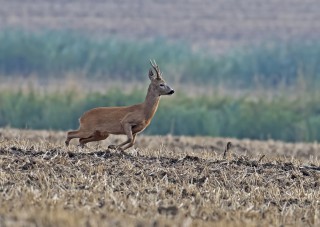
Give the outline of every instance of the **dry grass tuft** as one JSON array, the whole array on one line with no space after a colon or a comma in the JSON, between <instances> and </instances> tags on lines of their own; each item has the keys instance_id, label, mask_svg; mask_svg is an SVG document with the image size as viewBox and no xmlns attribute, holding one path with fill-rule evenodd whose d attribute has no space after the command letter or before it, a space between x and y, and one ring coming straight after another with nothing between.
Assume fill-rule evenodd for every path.
<instances>
[{"instance_id":1,"label":"dry grass tuft","mask_svg":"<svg viewBox=\"0 0 320 227\"><path fill-rule=\"evenodd\" d=\"M88 149L80 150L75 146L63 147L65 133L44 131L23 131L3 128L0 132L0 226L148 226L230 226L264 226L301 225L316 226L320 224L319 209L320 198L319 148L319 144L290 144L272 141L256 141L201 137L197 138L185 137L156 137L140 136L136 151L121 153L105 150L106 144L119 139L115 137L103 142L90 145ZM223 159L223 154L228 141L232 143Z\"/></svg>"}]
</instances>

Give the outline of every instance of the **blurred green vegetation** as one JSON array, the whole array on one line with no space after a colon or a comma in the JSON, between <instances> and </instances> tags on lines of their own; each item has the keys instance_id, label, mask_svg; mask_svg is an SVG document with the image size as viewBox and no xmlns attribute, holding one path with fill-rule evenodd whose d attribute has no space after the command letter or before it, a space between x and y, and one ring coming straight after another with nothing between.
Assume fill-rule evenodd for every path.
<instances>
[{"instance_id":1,"label":"blurred green vegetation","mask_svg":"<svg viewBox=\"0 0 320 227\"><path fill-rule=\"evenodd\" d=\"M320 96L299 98L281 97L266 101L262 99L238 98L215 96L187 97L181 94L162 98L159 108L151 124L143 133L150 134L200 135L260 139L273 139L289 141L312 141L320 139L320 100ZM28 92L14 91L0 91L0 127L10 126L17 128L48 129L54 129L65 130L78 128L78 119L84 111L94 107L103 106L116 106L136 104L144 100L145 92L135 90L126 95L118 89L112 89L105 93L90 93L86 95L80 95L77 91L41 93L32 90Z\"/></svg>"},{"instance_id":2,"label":"blurred green vegetation","mask_svg":"<svg viewBox=\"0 0 320 227\"><path fill-rule=\"evenodd\" d=\"M231 51L222 55L207 54L204 50L194 51L185 43L171 43L161 38L150 41L124 40L114 37L90 37L84 34L67 31L56 31L52 30L33 33L20 30L7 29L0 32L0 75L5 76L22 75L26 77L30 75L36 75L41 78L62 77L67 73L80 74L92 78L143 80L149 66L148 59L155 59L171 81L211 85L223 84L239 88L248 88L258 86L271 87L279 85L293 85L302 78L310 85L315 86L319 84L320 72L320 42L271 42L263 45L240 49Z\"/></svg>"},{"instance_id":3,"label":"blurred green vegetation","mask_svg":"<svg viewBox=\"0 0 320 227\"><path fill-rule=\"evenodd\" d=\"M87 77L88 81L93 80L98 81L102 79L106 81L120 80L145 81L150 59L155 59L165 73L165 78L170 81L195 84L194 87L204 85L208 87L221 85L235 89L268 89L294 87L301 88L303 95L287 94L267 100L262 98L242 97L237 98L233 96L225 97L216 95L208 96L189 97L175 94L174 98L164 98L152 123L146 130L146 134L203 135L258 139L276 139L288 141L311 141L320 139L320 96L315 94L320 81L320 42L271 42L263 45L239 49L220 55L209 54L204 51L194 51L185 43L171 43L161 38L150 41L125 40L114 37L90 37L84 34L67 31L44 31L34 33L9 29L0 31L0 76L9 78L35 76L42 80L56 78L61 79L69 73ZM129 95L116 88L104 93L90 93L82 95L75 91L40 93L34 89L27 92L12 90L0 91L0 127L8 126L20 128L47 129L77 129L78 119L84 111L97 106L109 106L130 105L143 101L145 93L134 89Z\"/></svg>"}]
</instances>

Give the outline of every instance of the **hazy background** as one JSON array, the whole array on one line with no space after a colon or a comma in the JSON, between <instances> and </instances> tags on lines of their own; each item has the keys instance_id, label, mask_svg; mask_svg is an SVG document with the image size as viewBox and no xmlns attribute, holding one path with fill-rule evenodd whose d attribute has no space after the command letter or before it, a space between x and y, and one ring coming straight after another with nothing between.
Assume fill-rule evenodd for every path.
<instances>
[{"instance_id":1,"label":"hazy background","mask_svg":"<svg viewBox=\"0 0 320 227\"><path fill-rule=\"evenodd\" d=\"M119 0L112 1L66 0L22 0L8 1L0 0L0 127L8 127L63 130L78 128L78 118L84 111L97 106L128 105L143 101L148 83L149 58L155 59L162 70L166 81L176 89L175 95L163 98L158 111L150 126L144 133L150 134L199 135L260 139L276 139L290 141L312 141L320 139L320 95L318 91L320 75L320 2L315 0L300 1L296 0L213 0L141 1Z\"/></svg>"}]
</instances>

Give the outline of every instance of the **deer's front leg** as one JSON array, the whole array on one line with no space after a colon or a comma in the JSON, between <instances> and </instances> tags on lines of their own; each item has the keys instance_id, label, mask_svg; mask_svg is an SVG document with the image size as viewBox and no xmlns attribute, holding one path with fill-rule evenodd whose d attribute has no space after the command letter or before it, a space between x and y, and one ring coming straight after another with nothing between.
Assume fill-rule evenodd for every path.
<instances>
[{"instance_id":1,"label":"deer's front leg","mask_svg":"<svg viewBox=\"0 0 320 227\"><path fill-rule=\"evenodd\" d=\"M124 142L118 145L109 145L108 148L111 149L116 149L124 150L132 146L134 142L135 138L135 137L132 133L132 125L130 123L126 123L124 124L123 125L124 133L127 135L128 139ZM128 144L129 142L129 145L132 144L131 146L127 146L123 149L121 148L125 145Z\"/></svg>"},{"instance_id":2,"label":"deer's front leg","mask_svg":"<svg viewBox=\"0 0 320 227\"><path fill-rule=\"evenodd\" d=\"M125 150L133 146L135 141L136 135L137 134L133 134L132 140L128 143L130 144L128 144L124 147L121 149Z\"/></svg>"}]
</instances>

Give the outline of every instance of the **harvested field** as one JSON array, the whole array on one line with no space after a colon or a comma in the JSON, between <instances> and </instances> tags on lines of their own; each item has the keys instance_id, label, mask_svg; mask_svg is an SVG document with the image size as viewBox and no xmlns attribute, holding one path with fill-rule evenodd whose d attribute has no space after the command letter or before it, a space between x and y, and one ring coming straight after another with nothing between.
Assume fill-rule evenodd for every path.
<instances>
[{"instance_id":1,"label":"harvested field","mask_svg":"<svg viewBox=\"0 0 320 227\"><path fill-rule=\"evenodd\" d=\"M293 144L271 141L256 141L201 137L175 137L139 136L136 144L137 150L130 150L125 153L106 150L107 144L118 141L120 137L113 137L103 142L89 144L89 148L81 149L75 146L75 142L68 148L63 146L65 132L15 130L11 129L0 129L0 226L166 226L249 226L278 226L282 225L307 226L319 226L320 191L319 144ZM224 150L229 140L233 144L224 157Z\"/></svg>"}]
</instances>

